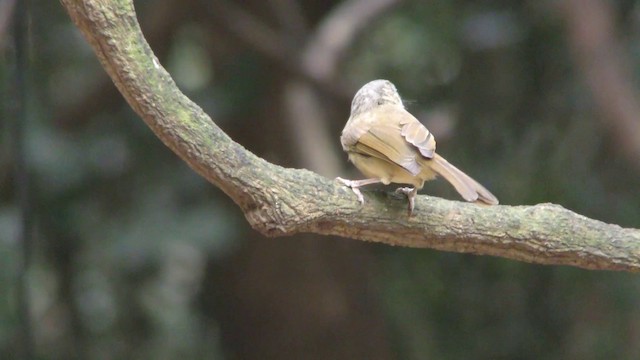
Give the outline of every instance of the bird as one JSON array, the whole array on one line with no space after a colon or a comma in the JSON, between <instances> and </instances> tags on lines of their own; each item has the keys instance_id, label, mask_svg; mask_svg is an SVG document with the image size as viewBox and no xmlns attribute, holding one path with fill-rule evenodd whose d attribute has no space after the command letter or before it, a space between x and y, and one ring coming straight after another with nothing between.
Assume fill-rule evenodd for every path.
<instances>
[{"instance_id":1,"label":"bird","mask_svg":"<svg viewBox=\"0 0 640 360\"><path fill-rule=\"evenodd\" d=\"M433 135L423 124L407 111L397 90L393 83L387 80L380 79L368 82L357 91L351 105L350 116L341 134L340 140L344 151L348 154L349 161L368 178L359 180L349 180L338 177L337 180L353 190L361 204L364 204L364 198L359 188L366 185L380 183L387 185L391 183L411 185L413 187L400 187L395 192L407 195L409 216L414 212L416 192L423 187L425 182L440 176L447 180L466 201L495 205L499 203L497 198L483 186L436 153L436 142Z\"/></svg>"}]
</instances>

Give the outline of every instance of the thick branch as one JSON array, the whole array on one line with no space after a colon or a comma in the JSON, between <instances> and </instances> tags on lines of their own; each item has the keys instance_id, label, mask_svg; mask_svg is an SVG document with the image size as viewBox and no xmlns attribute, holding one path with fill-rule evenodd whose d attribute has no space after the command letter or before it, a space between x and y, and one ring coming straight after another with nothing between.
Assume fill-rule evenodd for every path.
<instances>
[{"instance_id":1,"label":"thick branch","mask_svg":"<svg viewBox=\"0 0 640 360\"><path fill-rule=\"evenodd\" d=\"M306 170L287 169L268 163L249 152L222 132L200 108L181 93L167 72L159 64L142 35L130 0L61 0L69 13L90 43L113 81L129 103L161 140L201 175L220 188L238 204L253 227L268 236L279 236L305 232L335 235L402 246L435 248L439 250L490 255L536 263L570 265L593 269L640 271L640 231L607 224L581 216L556 205L547 204L515 207L505 206L486 207L423 196L419 197L415 214L409 219L406 214L405 201L395 199L381 193L366 193L366 205L360 206L351 192L337 183Z\"/></svg>"}]
</instances>

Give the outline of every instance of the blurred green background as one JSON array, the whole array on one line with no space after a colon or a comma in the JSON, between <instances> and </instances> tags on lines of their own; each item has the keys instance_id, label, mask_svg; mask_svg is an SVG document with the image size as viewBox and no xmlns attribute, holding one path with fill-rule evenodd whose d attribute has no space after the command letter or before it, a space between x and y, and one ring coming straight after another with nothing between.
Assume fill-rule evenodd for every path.
<instances>
[{"instance_id":1,"label":"blurred green background","mask_svg":"<svg viewBox=\"0 0 640 360\"><path fill-rule=\"evenodd\" d=\"M401 248L312 235L269 239L250 229L241 212L223 193L199 177L163 145L125 103L58 2L32 0L30 17L26 155L30 175L35 239L27 278L36 358L45 359L640 359L640 282L636 275L527 264L502 259ZM213 0L151 0L135 2L142 29L159 59L188 96L202 106L233 139L260 156L279 165L312 169L327 177L360 177L342 152L338 136L347 119L351 97L362 84L377 77L394 81L411 111L437 136L438 152L489 188L506 206L554 202L587 216L628 227L640 227L640 156L635 150L640 140L631 130L639 124L640 1L569 0L565 1L398 1L252 0L241 3ZM18 290L20 208L17 199L10 129L11 26L0 21L2 99L0 134L0 359L15 359L20 344ZM424 193L460 200L448 184L441 180L425 185Z\"/></svg>"}]
</instances>

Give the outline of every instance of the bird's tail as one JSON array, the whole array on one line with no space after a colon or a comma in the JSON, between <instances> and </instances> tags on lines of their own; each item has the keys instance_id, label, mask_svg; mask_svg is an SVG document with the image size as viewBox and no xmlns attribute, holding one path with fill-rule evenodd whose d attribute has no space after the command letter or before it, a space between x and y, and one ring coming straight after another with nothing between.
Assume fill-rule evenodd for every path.
<instances>
[{"instance_id":1,"label":"bird's tail","mask_svg":"<svg viewBox=\"0 0 640 360\"><path fill-rule=\"evenodd\" d=\"M430 165L433 171L434 171L443 177L452 184L462 197L467 201L471 202L480 201L490 205L498 205L498 200L495 196L479 183L451 164L446 160L437 154L434 154Z\"/></svg>"}]
</instances>

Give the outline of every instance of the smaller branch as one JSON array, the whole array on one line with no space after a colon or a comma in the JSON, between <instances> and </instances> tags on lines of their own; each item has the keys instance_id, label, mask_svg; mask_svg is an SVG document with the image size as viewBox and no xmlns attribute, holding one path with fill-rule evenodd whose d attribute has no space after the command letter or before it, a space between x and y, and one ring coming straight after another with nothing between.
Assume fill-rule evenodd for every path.
<instances>
[{"instance_id":1,"label":"smaller branch","mask_svg":"<svg viewBox=\"0 0 640 360\"><path fill-rule=\"evenodd\" d=\"M390 8L400 2L396 0L352 0L342 3L324 17L309 37L303 49L296 58L301 59L301 67L307 73L327 81L336 81L339 65L358 34L378 17L388 12ZM304 161L305 166L324 175L333 177L338 176L341 168L336 143L331 141L331 135L327 126L329 115L326 110L327 105L311 85L305 82L295 80L287 84L284 92L285 104L289 111L288 121L295 135L296 148Z\"/></svg>"},{"instance_id":2,"label":"smaller branch","mask_svg":"<svg viewBox=\"0 0 640 360\"><path fill-rule=\"evenodd\" d=\"M286 119L293 135L292 144L301 165L320 174L330 177L337 177L342 169L340 157L338 153L338 137L331 134L329 124L330 119L326 107L327 103L312 86L301 80L293 79L285 84L282 94L283 103L286 110Z\"/></svg>"},{"instance_id":3,"label":"smaller branch","mask_svg":"<svg viewBox=\"0 0 640 360\"><path fill-rule=\"evenodd\" d=\"M224 25L229 31L238 36L257 50L269 57L284 60L288 53L286 45L280 41L280 37L278 33L249 13L245 11L238 5L226 0L201 0L200 4L208 13L213 18L218 22Z\"/></svg>"},{"instance_id":4,"label":"smaller branch","mask_svg":"<svg viewBox=\"0 0 640 360\"><path fill-rule=\"evenodd\" d=\"M11 23L12 16L14 12L15 0L0 0L0 50L4 49L8 31Z\"/></svg>"},{"instance_id":5,"label":"smaller branch","mask_svg":"<svg viewBox=\"0 0 640 360\"><path fill-rule=\"evenodd\" d=\"M634 166L640 169L640 104L638 100L638 94L632 82L633 77L631 69L624 60L625 57L615 36L614 16L612 6L609 2L600 0L565 0L561 7L568 25L568 39L573 49L575 61L583 74L598 106L603 115L601 119L604 127L614 135L621 149Z\"/></svg>"},{"instance_id":6,"label":"smaller branch","mask_svg":"<svg viewBox=\"0 0 640 360\"><path fill-rule=\"evenodd\" d=\"M269 2L281 27L281 34L290 39L290 44L294 45L301 44L306 37L308 30L308 26L302 10L297 0L270 0Z\"/></svg>"},{"instance_id":7,"label":"smaller branch","mask_svg":"<svg viewBox=\"0 0 640 360\"><path fill-rule=\"evenodd\" d=\"M386 13L394 7L400 4L401 0L348 0L339 4L322 22L314 33L313 38L308 41L308 46L303 56L303 70L314 78L327 79L336 79L337 65L351 47L354 41L361 31L371 24L373 20Z\"/></svg>"},{"instance_id":8,"label":"smaller branch","mask_svg":"<svg viewBox=\"0 0 640 360\"><path fill-rule=\"evenodd\" d=\"M288 46L282 40L279 33L240 7L226 0L200 0L200 3L209 16L222 26L227 31L244 43L269 59L286 71L291 72L311 83L325 95L343 100L350 99L352 93L342 83L326 78L318 77L307 71L301 66L296 53L289 50Z\"/></svg>"},{"instance_id":9,"label":"smaller branch","mask_svg":"<svg viewBox=\"0 0 640 360\"><path fill-rule=\"evenodd\" d=\"M34 334L31 313L32 300L30 296L28 275L32 262L32 253L34 241L34 221L33 200L31 196L31 180L25 141L28 118L27 107L27 93L28 85L27 81L28 59L28 26L29 2L21 1L16 4L13 22L13 46L14 50L11 75L10 109L11 113L8 129L11 141L11 152L14 158L14 189L16 202L20 209L19 218L19 228L15 241L20 248L20 255L16 272L16 304L18 311L18 333L17 352L19 358L30 359L34 358Z\"/></svg>"}]
</instances>

